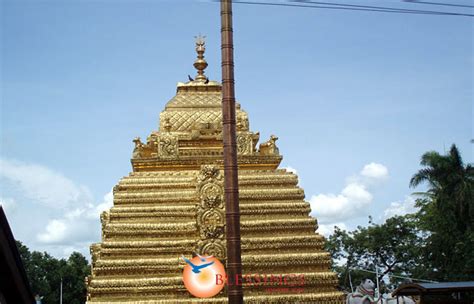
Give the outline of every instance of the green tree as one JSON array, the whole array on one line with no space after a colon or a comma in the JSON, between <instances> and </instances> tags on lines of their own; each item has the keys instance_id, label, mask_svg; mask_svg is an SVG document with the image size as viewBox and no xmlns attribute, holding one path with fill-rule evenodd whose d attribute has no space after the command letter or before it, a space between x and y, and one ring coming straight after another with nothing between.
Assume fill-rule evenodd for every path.
<instances>
[{"instance_id":1,"label":"green tree","mask_svg":"<svg viewBox=\"0 0 474 304\"><path fill-rule=\"evenodd\" d=\"M410 179L410 187L416 187L425 182L428 186L426 192L418 192L419 197L416 201L417 212L403 216L397 216L387 219L384 224L376 225L369 221L369 227L358 227L355 231L348 232L337 228L326 244L334 260L343 261L342 265L335 264L334 269L338 273L341 286L349 291L349 269L374 269L376 265L383 268L380 275L398 273L411 277L439 281L474 280L474 167L470 164L465 164L456 146L452 145L448 153L442 155L433 151L425 153L421 159L422 168ZM353 282L357 283L364 274L360 272L351 270ZM400 283L396 280L392 283Z\"/></svg>"},{"instance_id":2,"label":"green tree","mask_svg":"<svg viewBox=\"0 0 474 304\"><path fill-rule=\"evenodd\" d=\"M70 256L67 261L62 260L64 265L61 268L61 273L63 280L63 290L66 291L63 296L64 303L75 304L85 303L86 287L84 281L85 277L90 274L90 267L85 257L81 254L77 252L73 252Z\"/></svg>"},{"instance_id":3,"label":"green tree","mask_svg":"<svg viewBox=\"0 0 474 304\"><path fill-rule=\"evenodd\" d=\"M426 232L426 244L423 249L422 253L424 257L424 267L418 269L420 275L436 280L442 281L474 279L474 167L470 164L465 164L456 146L453 144L446 156L434 151L428 152L423 155L420 163L423 167L411 178L410 187L416 187L423 183L427 183L428 187L426 192L417 193L420 197L417 201L417 206L419 210L416 215L418 219L420 228Z\"/></svg>"},{"instance_id":4,"label":"green tree","mask_svg":"<svg viewBox=\"0 0 474 304\"><path fill-rule=\"evenodd\" d=\"M73 252L67 260L63 259L57 259L45 252L43 253L35 251L30 252L28 248L17 240L17 246L25 268L33 293L43 296L43 303L48 304L59 303L61 278L63 281L63 303L76 304L85 303L86 297L86 289L84 281L85 277L90 274L90 267L85 257L81 254L77 252Z\"/></svg>"},{"instance_id":5,"label":"green tree","mask_svg":"<svg viewBox=\"0 0 474 304\"><path fill-rule=\"evenodd\" d=\"M366 272L358 271L358 269L362 269L374 271L376 266L380 271L378 280L381 280L384 275L396 273L400 274L411 275L413 269L420 265L419 252L423 240L419 237L419 232L417 228L415 219L410 216L396 216L386 220L383 224L375 224L370 219L368 228L359 226L356 230L349 232L340 229L336 227L335 233L331 235L326 243L326 248L335 260L344 261L343 265L336 266L335 270L339 273L340 284L344 289L349 290L349 269L351 272L352 282L358 284L361 278L367 277L372 278L376 277ZM399 282L395 280L393 283Z\"/></svg>"}]
</instances>

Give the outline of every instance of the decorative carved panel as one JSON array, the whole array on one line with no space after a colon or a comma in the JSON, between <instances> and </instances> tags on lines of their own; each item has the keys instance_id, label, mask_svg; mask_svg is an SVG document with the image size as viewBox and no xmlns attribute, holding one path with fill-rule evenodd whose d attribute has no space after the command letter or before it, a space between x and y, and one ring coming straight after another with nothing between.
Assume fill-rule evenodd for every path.
<instances>
[{"instance_id":1,"label":"decorative carved panel","mask_svg":"<svg viewBox=\"0 0 474 304\"><path fill-rule=\"evenodd\" d=\"M161 133L158 139L158 156L161 157L168 157L173 158L177 156L178 156L178 137L174 135L167 133Z\"/></svg>"},{"instance_id":2,"label":"decorative carved panel","mask_svg":"<svg viewBox=\"0 0 474 304\"><path fill-rule=\"evenodd\" d=\"M197 190L199 198L199 202L197 206L197 225L199 232L200 238L196 244L196 252L203 255L212 255L220 259L225 259L226 255L225 236L225 215L224 202L223 177L218 167L214 165L203 165L197 177Z\"/></svg>"}]
</instances>

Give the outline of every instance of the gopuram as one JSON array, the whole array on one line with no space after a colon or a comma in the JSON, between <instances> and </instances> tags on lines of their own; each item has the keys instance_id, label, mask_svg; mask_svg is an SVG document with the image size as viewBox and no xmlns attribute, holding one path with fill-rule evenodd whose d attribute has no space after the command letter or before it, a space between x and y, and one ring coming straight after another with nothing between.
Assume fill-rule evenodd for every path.
<instances>
[{"instance_id":1,"label":"gopuram","mask_svg":"<svg viewBox=\"0 0 474 304\"><path fill-rule=\"evenodd\" d=\"M222 143L221 84L208 79L204 74L207 63L204 58L205 45L202 38L196 41L197 58L194 64L198 74L185 83L178 83L176 95L166 105L160 115L158 131L153 131L144 143L138 137L133 140L135 146L131 160L133 171L114 187L114 206L101 215L102 242L91 245L92 273L86 280L88 303L118 303L137 304L160 303L227 303L226 287L213 298L195 298L185 289L182 279L183 268L186 264L180 256L213 255L226 263L224 196L223 198L223 148ZM278 167L282 159L276 144L277 137L271 136L269 140L259 144L259 133L250 131L248 114L237 103L236 107L243 276L254 278L253 283L243 280L244 298L245 303L308 303L333 304L345 302L342 293L336 290L337 276L330 269L330 255L323 250L324 238L316 232L317 220L309 216L310 208L296 175ZM294 278L303 278L303 284L296 283Z\"/></svg>"}]
</instances>

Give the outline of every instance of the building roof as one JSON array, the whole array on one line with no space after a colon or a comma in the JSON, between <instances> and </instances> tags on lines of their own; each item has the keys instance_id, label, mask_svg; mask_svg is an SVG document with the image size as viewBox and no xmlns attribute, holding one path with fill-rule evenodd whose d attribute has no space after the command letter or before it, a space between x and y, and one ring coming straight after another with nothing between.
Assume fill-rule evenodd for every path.
<instances>
[{"instance_id":1,"label":"building roof","mask_svg":"<svg viewBox=\"0 0 474 304\"><path fill-rule=\"evenodd\" d=\"M0 283L0 294L2 294L7 303L26 303L31 304L34 300L27 276L12 233L5 214L2 207L0 205Z\"/></svg>"},{"instance_id":2,"label":"building roof","mask_svg":"<svg viewBox=\"0 0 474 304\"><path fill-rule=\"evenodd\" d=\"M425 294L432 293L441 293L467 291L474 291L474 281L465 281L463 282L453 282L431 283L416 283L404 284L400 286L392 293L394 296L411 295Z\"/></svg>"}]
</instances>

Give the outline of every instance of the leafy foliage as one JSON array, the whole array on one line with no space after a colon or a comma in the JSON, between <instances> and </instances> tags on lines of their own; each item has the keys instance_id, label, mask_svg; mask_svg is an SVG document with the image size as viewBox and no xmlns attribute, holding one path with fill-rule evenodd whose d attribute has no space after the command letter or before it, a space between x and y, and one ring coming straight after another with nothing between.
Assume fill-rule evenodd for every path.
<instances>
[{"instance_id":1,"label":"leafy foliage","mask_svg":"<svg viewBox=\"0 0 474 304\"><path fill-rule=\"evenodd\" d=\"M474 167L470 164L465 165L457 148L454 144L445 156L433 151L423 154L420 163L422 167L410 180L410 187L416 187L426 182L428 187L426 192L416 193L419 197L416 201L417 212L403 216L395 216L386 220L384 224L375 224L369 219L369 227L361 227L349 232L336 228L335 233L329 237L326 246L335 260L343 263L333 267L339 275L340 286L349 291L349 269L375 270L376 265L381 270L379 278L386 274L401 274L405 276L440 281L474 280ZM356 270L351 270L352 281L357 284L361 278L369 276ZM399 279L392 279L391 284L401 283Z\"/></svg>"},{"instance_id":2,"label":"leafy foliage","mask_svg":"<svg viewBox=\"0 0 474 304\"><path fill-rule=\"evenodd\" d=\"M32 252L24 245L17 240L17 246L25 268L33 293L44 297L42 301L44 304L59 303L60 293L60 283L62 277L63 283L63 303L76 304L85 303L86 299L86 290L84 280L85 277L90 274L90 267L85 257L81 254L77 252L73 252L67 260L63 259L56 259L45 252L43 253L35 251Z\"/></svg>"},{"instance_id":3,"label":"leafy foliage","mask_svg":"<svg viewBox=\"0 0 474 304\"><path fill-rule=\"evenodd\" d=\"M411 179L410 184L413 188L425 182L430 186L425 193L419 193L420 197L417 201L418 212L416 215L419 221L420 228L428 232L425 246L422 251L424 257L426 269L424 275L433 279L442 281L459 280L474 280L474 167L469 164L465 165L456 146L453 144L446 156L433 151L425 153L422 157L421 164L424 168L420 169Z\"/></svg>"},{"instance_id":4,"label":"leafy foliage","mask_svg":"<svg viewBox=\"0 0 474 304\"><path fill-rule=\"evenodd\" d=\"M389 219L384 224L375 224L370 221L368 227L363 227L359 226L356 230L349 232L340 229L336 227L335 233L330 236L326 244L326 249L329 250L334 259L345 261L345 266L334 269L340 273L340 285L347 290L350 290L349 286L349 270L352 277L352 282L358 284L362 278L371 277L375 282L375 275L371 275L367 273L356 270L359 269L365 269L375 271L376 265L379 270L379 281L385 274L398 273L411 274L411 270L420 264L419 255L419 249L421 245L421 240L418 235L418 231L414 220L408 216L396 216Z\"/></svg>"}]
</instances>

